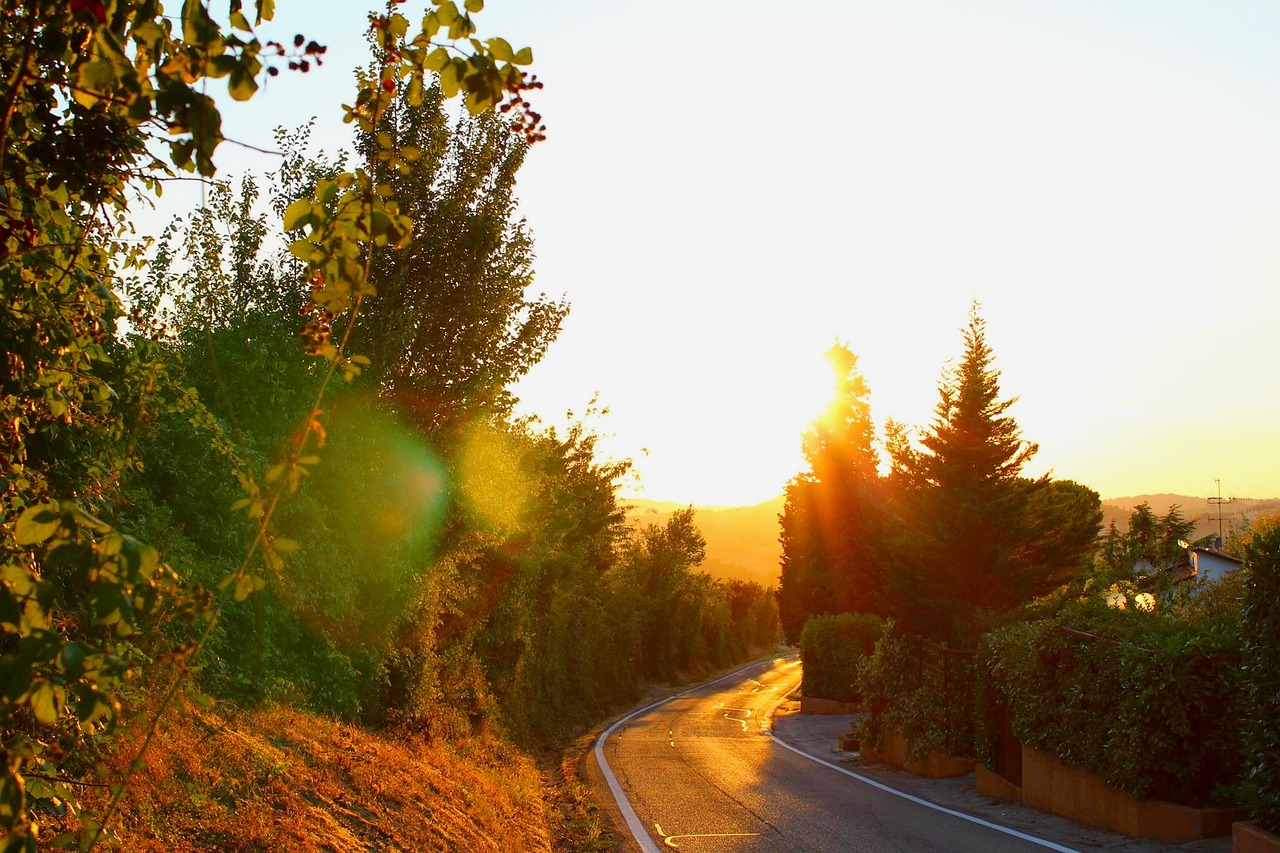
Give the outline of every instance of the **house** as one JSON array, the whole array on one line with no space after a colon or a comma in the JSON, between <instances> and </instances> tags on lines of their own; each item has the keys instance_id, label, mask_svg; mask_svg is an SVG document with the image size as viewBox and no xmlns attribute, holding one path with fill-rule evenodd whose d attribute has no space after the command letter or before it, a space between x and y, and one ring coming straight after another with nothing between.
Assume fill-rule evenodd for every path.
<instances>
[{"instance_id":1,"label":"house","mask_svg":"<svg viewBox=\"0 0 1280 853\"><path fill-rule=\"evenodd\" d=\"M1187 550L1188 559L1193 571L1193 576L1203 582L1217 580L1228 574L1239 570L1243 565L1242 560L1213 548L1203 547L1194 547Z\"/></svg>"},{"instance_id":2,"label":"house","mask_svg":"<svg viewBox=\"0 0 1280 853\"><path fill-rule=\"evenodd\" d=\"M1173 564L1163 566L1158 569L1147 559L1139 559L1134 566L1134 573L1140 585L1151 586L1159 575L1164 575L1173 585L1189 580L1205 582L1217 580L1241 568L1242 561L1213 547L1197 547L1187 547L1183 557Z\"/></svg>"}]
</instances>

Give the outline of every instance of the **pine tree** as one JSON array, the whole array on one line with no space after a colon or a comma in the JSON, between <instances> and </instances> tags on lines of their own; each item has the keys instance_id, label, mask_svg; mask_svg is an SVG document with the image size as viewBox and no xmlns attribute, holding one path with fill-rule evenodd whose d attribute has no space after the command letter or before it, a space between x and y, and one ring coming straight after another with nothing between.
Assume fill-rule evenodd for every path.
<instances>
[{"instance_id":1,"label":"pine tree","mask_svg":"<svg viewBox=\"0 0 1280 853\"><path fill-rule=\"evenodd\" d=\"M964 330L964 358L943 375L934 420L917 448L912 446L904 430L895 424L890 431L891 481L898 523L892 574L903 618L918 630L944 637L979 611L1004 611L1049 590L1080 569L1098 531L1101 516L1096 493L1075 484L1052 484L1047 477L1027 479L1020 472L1038 446L1023 439L1019 426L1008 411L1016 399L1001 399L998 370L975 302Z\"/></svg>"},{"instance_id":2,"label":"pine tree","mask_svg":"<svg viewBox=\"0 0 1280 853\"><path fill-rule=\"evenodd\" d=\"M782 554L779 603L787 640L795 643L809 615L848 612L883 612L883 577L878 556L880 483L867 384L857 368L857 357L845 345L837 343L826 353L837 384L832 403L804 437L802 448L810 469L797 475L787 486L784 510L780 517Z\"/></svg>"}]
</instances>

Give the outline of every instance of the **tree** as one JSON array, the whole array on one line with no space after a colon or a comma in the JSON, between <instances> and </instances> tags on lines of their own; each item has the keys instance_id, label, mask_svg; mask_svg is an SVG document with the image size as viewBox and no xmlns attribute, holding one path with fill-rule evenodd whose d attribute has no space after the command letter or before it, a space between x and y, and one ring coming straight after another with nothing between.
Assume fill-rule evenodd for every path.
<instances>
[{"instance_id":1,"label":"tree","mask_svg":"<svg viewBox=\"0 0 1280 853\"><path fill-rule=\"evenodd\" d=\"M1185 557L1187 543L1194 537L1195 521L1184 517L1178 504L1172 504L1164 516L1157 516L1147 501L1143 501L1132 510L1127 521L1126 529L1122 534L1113 521L1103 540L1099 555L1102 564L1111 574L1131 579L1135 572L1149 572L1158 578L1161 573L1182 561Z\"/></svg>"},{"instance_id":2,"label":"tree","mask_svg":"<svg viewBox=\"0 0 1280 853\"><path fill-rule=\"evenodd\" d=\"M155 0L0 0L0 338L7 344L0 384L0 557L5 581L0 585L0 668L5 674L0 719L5 761L0 776L0 826L7 850L35 850L37 829L29 819L25 777L34 769L48 778L88 773L102 750L87 741L111 729L121 711L117 693L126 673L151 660L168 659L176 675L154 710L163 714L217 620L223 600L257 590L293 544L276 536L270 525L281 496L295 489L320 436L319 402L312 402L283 462L256 483L247 472L242 481L257 531L216 605L203 591L186 591L153 550L86 511L117 514L121 478L141 466L135 439L152 406L182 409L191 398L169 384L154 341L130 348L115 335L122 312L114 287L142 256L129 236L129 202L183 171L213 176L215 148L223 141L218 104L202 90L206 78L223 78L236 101L254 96L261 75L279 73L272 61L301 71L320 60L325 48L299 36L293 48L259 39L253 28L272 17L274 0L255 0L253 25L241 0L228 0L225 27L212 19L209 4L189 0L168 16ZM426 74L439 71L446 94L464 93L470 111L516 105L518 130L535 139L542 131L522 94L537 85L519 67L532 59L500 39L478 40L470 16L449 0L434 1L416 34L392 4L369 20L378 73L362 79L347 116L362 127L375 125L399 84L420 92ZM306 265L311 301L328 319L353 324L369 287L367 249L406 241L408 225L365 172L347 173L323 188L325 197L285 213L306 235L290 248ZM122 777L108 783L114 793L100 821L86 821L78 845L92 849L142 758L141 751ZM143 617L176 612L203 616L191 643L174 624L165 632ZM351 368L342 336L337 345L312 348L328 361L328 375ZM57 794L75 806L76 790L58 781ZM390 161L405 155L389 143L378 152ZM151 154L168 149L171 168ZM337 199L336 215L328 216L323 204ZM176 391L167 400L156 389Z\"/></svg>"},{"instance_id":3,"label":"tree","mask_svg":"<svg viewBox=\"0 0 1280 853\"><path fill-rule=\"evenodd\" d=\"M857 368L857 357L844 344L837 343L826 353L835 381L835 394L829 407L804 436L802 448L810 469L797 475L787 486L783 513L780 517L782 550L779 602L785 634L789 642L797 643L806 618L823 613L862 612L884 613L884 577L880 567L881 487L867 384Z\"/></svg>"},{"instance_id":4,"label":"tree","mask_svg":"<svg viewBox=\"0 0 1280 853\"><path fill-rule=\"evenodd\" d=\"M533 243L525 222L515 218L514 182L529 145L511 134L506 122L493 114L460 117L451 129L440 85L429 86L421 94L421 105L411 105L407 93L396 100L376 128L358 136L358 148L367 153L376 150L378 133L422 153L406 171L382 162L374 177L393 191L404 214L413 222L415 241L405 251L376 250L371 275L378 289L355 336L356 348L372 360L365 373L429 434L455 432L471 419L508 416L514 401L508 388L538 362L558 333L569 306L564 301L526 295L533 281Z\"/></svg>"},{"instance_id":5,"label":"tree","mask_svg":"<svg viewBox=\"0 0 1280 853\"><path fill-rule=\"evenodd\" d=\"M1096 536L1100 517L1095 494L1074 484L1051 487L1047 476L1028 480L1020 472L1038 446L1023 440L1019 426L1008 413L1015 399L1000 399L999 374L985 336L985 323L974 303L963 335L965 352L959 364L944 373L933 423L915 448L899 425L890 428L891 483L898 518L893 576L905 620L919 630L945 637L980 611L1004 611L1054 588L1075 571Z\"/></svg>"}]
</instances>

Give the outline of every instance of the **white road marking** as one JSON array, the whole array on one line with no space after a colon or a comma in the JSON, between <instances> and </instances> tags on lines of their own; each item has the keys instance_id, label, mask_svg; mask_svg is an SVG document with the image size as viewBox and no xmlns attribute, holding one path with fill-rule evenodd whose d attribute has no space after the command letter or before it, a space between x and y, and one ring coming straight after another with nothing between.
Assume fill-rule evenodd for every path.
<instances>
[{"instance_id":1,"label":"white road marking","mask_svg":"<svg viewBox=\"0 0 1280 853\"><path fill-rule=\"evenodd\" d=\"M713 685L733 677L761 663L754 663L714 680L685 690L632 712L615 722L602 733L595 743L594 753L616 802L633 836L644 853L661 853L628 800L604 755L603 746L609 736L620 726L635 717L694 691ZM898 790L805 752L784 742L769 730L768 735L773 742L794 753L887 793L929 808L1060 853L1080 853L1071 848L941 806ZM762 716L762 724L769 722L774 712L799 685L782 694ZM662 839L694 836L666 836L655 822ZM780 663L786 659L778 659L773 663ZM791 665L799 665L799 660Z\"/></svg>"},{"instance_id":2,"label":"white road marking","mask_svg":"<svg viewBox=\"0 0 1280 853\"><path fill-rule=\"evenodd\" d=\"M621 718L606 729L595 742L594 753L599 766L630 831L644 853L661 853L651 838L628 800L604 755L603 746L609 736L620 726L635 717L693 691L707 687L736 676L745 671L763 664L756 662L709 682L695 686L641 708Z\"/></svg>"}]
</instances>

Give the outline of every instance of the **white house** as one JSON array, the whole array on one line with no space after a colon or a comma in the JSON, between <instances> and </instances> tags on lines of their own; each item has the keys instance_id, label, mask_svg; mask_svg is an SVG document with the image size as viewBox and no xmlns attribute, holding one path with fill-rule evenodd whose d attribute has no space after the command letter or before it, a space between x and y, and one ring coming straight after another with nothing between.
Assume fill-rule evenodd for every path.
<instances>
[{"instance_id":1,"label":"white house","mask_svg":"<svg viewBox=\"0 0 1280 853\"><path fill-rule=\"evenodd\" d=\"M1243 564L1241 560L1212 548L1197 547L1188 549L1188 557L1196 578L1201 581L1217 580L1227 574L1239 570Z\"/></svg>"}]
</instances>

